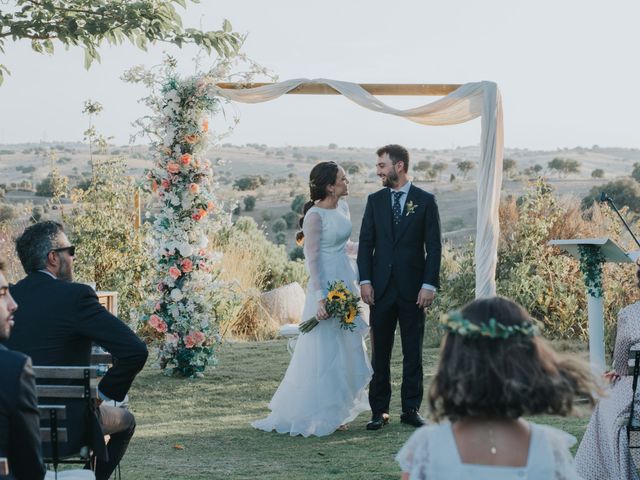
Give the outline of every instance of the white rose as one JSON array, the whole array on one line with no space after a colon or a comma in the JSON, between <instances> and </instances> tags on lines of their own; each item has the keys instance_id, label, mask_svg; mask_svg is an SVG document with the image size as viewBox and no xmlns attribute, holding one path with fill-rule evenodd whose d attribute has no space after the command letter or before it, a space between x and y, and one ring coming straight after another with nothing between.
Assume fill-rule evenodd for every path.
<instances>
[{"instance_id":1,"label":"white rose","mask_svg":"<svg viewBox=\"0 0 640 480\"><path fill-rule=\"evenodd\" d=\"M172 300L177 302L178 301L182 300L183 296L182 292L177 288L175 288L171 290L170 297Z\"/></svg>"}]
</instances>

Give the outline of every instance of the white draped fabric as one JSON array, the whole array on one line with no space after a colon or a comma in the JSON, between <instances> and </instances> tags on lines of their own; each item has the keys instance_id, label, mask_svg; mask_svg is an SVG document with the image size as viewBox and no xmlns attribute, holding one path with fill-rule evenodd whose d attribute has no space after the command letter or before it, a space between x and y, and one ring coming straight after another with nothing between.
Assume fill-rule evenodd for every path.
<instances>
[{"instance_id":1,"label":"white draped fabric","mask_svg":"<svg viewBox=\"0 0 640 480\"><path fill-rule=\"evenodd\" d=\"M488 81L469 83L463 85L450 94L429 104L405 110L396 109L387 105L369 93L357 84L327 79L294 79L250 89L223 89L212 85L213 93L230 100L245 103L259 103L275 99L304 83L327 84L354 102L364 107L377 112L395 115L425 125L450 125L462 123L481 116L481 155L478 173L477 198L478 207L475 255L476 265L476 297L492 296L496 294L495 276L499 230L499 217L498 213L502 176L503 150L503 117L501 96L496 84Z\"/></svg>"}]
</instances>

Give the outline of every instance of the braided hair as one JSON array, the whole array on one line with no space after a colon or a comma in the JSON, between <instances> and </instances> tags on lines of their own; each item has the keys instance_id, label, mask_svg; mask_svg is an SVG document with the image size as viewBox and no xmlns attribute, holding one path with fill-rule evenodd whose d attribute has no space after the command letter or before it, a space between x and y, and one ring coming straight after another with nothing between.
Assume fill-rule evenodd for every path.
<instances>
[{"instance_id":1,"label":"braided hair","mask_svg":"<svg viewBox=\"0 0 640 480\"><path fill-rule=\"evenodd\" d=\"M317 202L326 198L328 194L327 187L336 183L339 169L337 163L332 161L317 163L312 169L309 176L310 200L304 204L302 217L299 222L300 229L302 228L305 216L309 209L313 207ZM299 245L303 243L304 234L301 230L296 233L296 241Z\"/></svg>"}]
</instances>

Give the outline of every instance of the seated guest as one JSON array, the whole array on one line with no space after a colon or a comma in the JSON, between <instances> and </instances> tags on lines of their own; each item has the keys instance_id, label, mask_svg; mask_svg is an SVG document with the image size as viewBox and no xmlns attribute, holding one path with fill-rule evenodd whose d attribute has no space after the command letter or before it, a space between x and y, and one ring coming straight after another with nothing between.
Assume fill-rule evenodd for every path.
<instances>
[{"instance_id":1,"label":"seated guest","mask_svg":"<svg viewBox=\"0 0 640 480\"><path fill-rule=\"evenodd\" d=\"M16 327L6 346L30 355L35 365L75 366L90 365L92 341L111 353L115 363L98 384L98 394L102 400L123 400L137 374L143 367L148 355L146 346L125 324L106 310L99 302L94 290L85 284L73 283L73 266L75 251L59 223L48 221L29 226L16 241L17 252L27 276L10 289L12 294L21 307L15 314ZM96 479L108 479L124 454L135 429L135 419L128 410L102 404L98 408L98 418L103 434L111 435L106 454L99 449L105 444L93 443L97 458ZM83 401L73 404L67 403L68 423L82 425L86 416ZM71 430L67 453L77 452L86 438L86 432Z\"/></svg>"},{"instance_id":2,"label":"seated guest","mask_svg":"<svg viewBox=\"0 0 640 480\"><path fill-rule=\"evenodd\" d=\"M45 470L42 458L35 380L30 358L22 353L11 351L0 343L0 456L8 459L10 475L6 477L0 474L0 478L34 480L44 479ZM3 274L4 266L0 261L0 341L6 341L9 337L13 323L13 316L18 306L9 292L9 286Z\"/></svg>"},{"instance_id":3,"label":"seated guest","mask_svg":"<svg viewBox=\"0 0 640 480\"><path fill-rule=\"evenodd\" d=\"M626 427L628 423L632 398L632 383L633 377L628 375L628 361L630 346L640 342L640 301L620 310L617 319L617 331L613 357L613 371L604 375L611 381L611 385L594 410L589 424L576 454L576 465L579 473L585 480L632 479L640 478L637 469L630 457L629 452ZM640 400L636 399L635 412L640 416ZM640 284L640 268L636 274Z\"/></svg>"},{"instance_id":4,"label":"seated guest","mask_svg":"<svg viewBox=\"0 0 640 480\"><path fill-rule=\"evenodd\" d=\"M587 366L557 355L536 333L532 320L521 306L505 298L495 297L475 300L458 312L452 312L442 321L448 332L443 341L437 373L430 387L429 400L432 415L438 420L445 419L450 421L420 428L408 440L396 457L403 471L403 479L421 480L468 479L479 480L517 478L569 480L578 478L569 449L576 438L557 429L524 421L521 416L545 413L563 415L570 413L576 395L581 394L593 401L592 392L595 386Z\"/></svg>"}]
</instances>

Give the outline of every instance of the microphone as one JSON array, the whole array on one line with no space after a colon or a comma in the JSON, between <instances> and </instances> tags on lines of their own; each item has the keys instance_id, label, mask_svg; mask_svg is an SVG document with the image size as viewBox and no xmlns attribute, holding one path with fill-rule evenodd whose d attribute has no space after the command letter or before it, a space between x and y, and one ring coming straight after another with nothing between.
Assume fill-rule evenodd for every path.
<instances>
[{"instance_id":1,"label":"microphone","mask_svg":"<svg viewBox=\"0 0 640 480\"><path fill-rule=\"evenodd\" d=\"M619 211L614 202L612 198L607 195L606 192L601 192L599 201L603 203L606 202L612 207L619 217L637 245L640 247L640 243L627 223Z\"/></svg>"}]
</instances>

